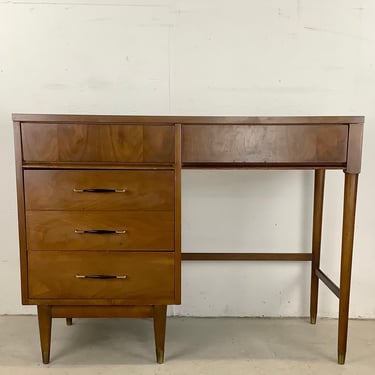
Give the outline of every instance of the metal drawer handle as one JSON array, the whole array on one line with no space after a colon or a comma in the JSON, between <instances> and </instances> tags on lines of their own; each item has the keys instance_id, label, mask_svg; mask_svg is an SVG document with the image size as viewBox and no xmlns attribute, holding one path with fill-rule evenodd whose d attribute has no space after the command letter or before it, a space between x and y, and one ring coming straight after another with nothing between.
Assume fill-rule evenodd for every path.
<instances>
[{"instance_id":1,"label":"metal drawer handle","mask_svg":"<svg viewBox=\"0 0 375 375\"><path fill-rule=\"evenodd\" d=\"M74 232L78 234L125 234L128 232L125 230L111 230L95 229L85 230L75 229L75 231Z\"/></svg>"},{"instance_id":2,"label":"metal drawer handle","mask_svg":"<svg viewBox=\"0 0 375 375\"><path fill-rule=\"evenodd\" d=\"M89 275L84 275L76 274L75 277L79 279L126 279L127 277L127 275L109 275L105 274Z\"/></svg>"},{"instance_id":3,"label":"metal drawer handle","mask_svg":"<svg viewBox=\"0 0 375 375\"><path fill-rule=\"evenodd\" d=\"M73 188L73 192L78 193L85 193L83 192L92 193L124 193L128 190L126 188L124 189L116 189L98 188L91 188L79 189Z\"/></svg>"}]
</instances>

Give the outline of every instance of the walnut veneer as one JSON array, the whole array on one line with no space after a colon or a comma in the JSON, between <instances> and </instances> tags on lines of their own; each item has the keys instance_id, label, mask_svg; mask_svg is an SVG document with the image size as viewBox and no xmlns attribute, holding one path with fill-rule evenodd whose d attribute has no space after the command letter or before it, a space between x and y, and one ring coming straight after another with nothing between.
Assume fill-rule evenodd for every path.
<instances>
[{"instance_id":1,"label":"walnut veneer","mask_svg":"<svg viewBox=\"0 0 375 375\"><path fill-rule=\"evenodd\" d=\"M153 317L157 362L163 363L167 304L180 304L181 260L257 260L312 261L310 315L311 323L316 323L319 279L339 297L338 362L344 364L346 351L351 270L357 186L361 163L363 117L234 117L126 116L40 115L14 114L13 118L15 135L22 290L22 303L37 305L43 363L48 363L50 355L51 321L52 317L65 317L69 325L74 317ZM181 253L181 168L315 169L313 233L312 248L310 253ZM340 285L336 285L320 268L320 253L325 173L326 169L342 169L345 173L344 204Z\"/></svg>"}]
</instances>

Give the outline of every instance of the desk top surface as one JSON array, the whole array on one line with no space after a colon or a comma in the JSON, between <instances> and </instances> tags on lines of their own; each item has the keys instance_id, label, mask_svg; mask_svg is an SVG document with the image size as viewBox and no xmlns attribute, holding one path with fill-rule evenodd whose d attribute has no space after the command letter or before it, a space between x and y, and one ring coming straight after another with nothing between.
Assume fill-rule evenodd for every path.
<instances>
[{"instance_id":1,"label":"desk top surface","mask_svg":"<svg viewBox=\"0 0 375 375\"><path fill-rule=\"evenodd\" d=\"M364 121L364 116L282 116L278 117L274 116L266 117L226 116L175 116L131 115L127 116L111 115L93 115L41 114L22 114L16 113L12 115L13 121L26 122L47 122L62 123L66 122L99 123L170 123L193 124L247 124L256 125L289 124L351 124L356 123L362 124Z\"/></svg>"}]
</instances>

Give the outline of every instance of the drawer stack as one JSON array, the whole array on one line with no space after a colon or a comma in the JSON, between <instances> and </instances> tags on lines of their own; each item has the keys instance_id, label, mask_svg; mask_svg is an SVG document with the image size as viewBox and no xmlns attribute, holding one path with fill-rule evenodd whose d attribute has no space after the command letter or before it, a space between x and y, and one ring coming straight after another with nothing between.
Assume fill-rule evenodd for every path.
<instances>
[{"instance_id":1,"label":"drawer stack","mask_svg":"<svg viewBox=\"0 0 375 375\"><path fill-rule=\"evenodd\" d=\"M134 307L139 306L140 316L150 316L159 321L155 326L155 337L159 336L157 348L158 362L162 361L163 321L165 330L165 317L166 305L179 303L180 293L180 255L178 238L180 229L176 229L176 192L179 176L175 155L175 128L174 124L62 123L15 122L16 149L19 141L18 182L20 209L20 235L23 302L27 304L37 304L42 338L41 311L49 311L49 318L54 317L54 309L71 306L72 317L77 315L77 307L83 309L83 316L90 316L91 307L95 306L95 317L103 306L103 316L112 316L108 306L113 306L114 316L125 315L131 310L131 316L137 316ZM48 361L42 343L43 361Z\"/></svg>"},{"instance_id":2,"label":"drawer stack","mask_svg":"<svg viewBox=\"0 0 375 375\"><path fill-rule=\"evenodd\" d=\"M174 295L174 171L142 171L32 170L27 170L24 175L25 181L26 227L27 234L29 294L29 298L84 298L104 298L130 300L145 304L156 303L162 299L173 301ZM111 278L88 278L93 275L127 276L121 279Z\"/></svg>"}]
</instances>

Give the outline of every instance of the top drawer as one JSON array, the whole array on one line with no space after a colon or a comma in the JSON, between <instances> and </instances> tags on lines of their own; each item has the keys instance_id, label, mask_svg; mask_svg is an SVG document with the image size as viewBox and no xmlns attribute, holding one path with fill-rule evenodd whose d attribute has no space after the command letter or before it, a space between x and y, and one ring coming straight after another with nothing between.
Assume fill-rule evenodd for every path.
<instances>
[{"instance_id":1,"label":"top drawer","mask_svg":"<svg viewBox=\"0 0 375 375\"><path fill-rule=\"evenodd\" d=\"M314 165L346 163L347 149L348 126L344 124L321 124L299 125L295 124L285 125L228 125L183 125L182 142L182 163L252 163L256 164L271 163L290 163Z\"/></svg>"},{"instance_id":2,"label":"top drawer","mask_svg":"<svg viewBox=\"0 0 375 375\"><path fill-rule=\"evenodd\" d=\"M22 123L21 127L23 154L24 161L34 162L38 161L43 162L108 162L131 163L174 163L174 128L170 125L151 125L71 124Z\"/></svg>"},{"instance_id":3,"label":"top drawer","mask_svg":"<svg viewBox=\"0 0 375 375\"><path fill-rule=\"evenodd\" d=\"M143 170L139 171L133 170L63 170L24 170L25 202L26 210L76 210L95 211L134 210L162 210L169 211L174 209L174 172L167 170Z\"/></svg>"}]
</instances>

